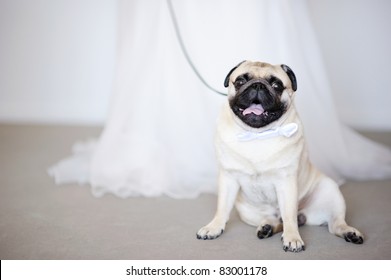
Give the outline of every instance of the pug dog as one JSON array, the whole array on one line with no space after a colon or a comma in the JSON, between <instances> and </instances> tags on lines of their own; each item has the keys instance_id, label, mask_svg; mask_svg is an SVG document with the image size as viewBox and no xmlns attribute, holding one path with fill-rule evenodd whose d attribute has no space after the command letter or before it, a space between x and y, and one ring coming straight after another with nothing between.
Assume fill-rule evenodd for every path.
<instances>
[{"instance_id":1,"label":"pug dog","mask_svg":"<svg viewBox=\"0 0 391 280\"><path fill-rule=\"evenodd\" d=\"M345 222L345 202L337 183L314 167L309 160L304 139L303 127L294 105L294 96L297 89L296 75L287 65L273 65L262 62L244 61L231 70L226 77L224 84L228 89L228 99L223 108L218 120L215 144L219 166L217 211L212 221L197 232L197 239L215 239L223 233L234 204L242 220L248 224L257 227L257 235L261 240L282 231L283 250L294 252L305 250L305 245L299 233L298 227L305 224L312 225L328 225L329 232L343 238L350 243L363 244L363 235L356 229Z\"/></svg>"}]
</instances>

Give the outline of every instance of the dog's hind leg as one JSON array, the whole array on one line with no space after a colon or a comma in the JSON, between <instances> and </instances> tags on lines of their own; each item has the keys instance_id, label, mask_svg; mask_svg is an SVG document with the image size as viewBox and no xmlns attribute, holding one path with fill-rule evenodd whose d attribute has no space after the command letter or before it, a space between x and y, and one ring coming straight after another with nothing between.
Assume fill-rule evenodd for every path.
<instances>
[{"instance_id":1,"label":"dog's hind leg","mask_svg":"<svg viewBox=\"0 0 391 280\"><path fill-rule=\"evenodd\" d=\"M308 203L301 211L307 217L307 224L316 225L322 225L327 224L330 233L345 239L347 242L351 242L355 244L363 244L363 235L356 229L348 225L345 220L346 205L342 193L341 193L338 185L331 179L327 177L323 177L320 181Z\"/></svg>"},{"instance_id":2,"label":"dog's hind leg","mask_svg":"<svg viewBox=\"0 0 391 280\"><path fill-rule=\"evenodd\" d=\"M255 206L244 199L240 194L236 202L236 207L238 211L241 220L250 225L257 227L256 233L259 239L263 239L271 236L276 233L281 232L283 228L281 219L279 214L275 207L265 204Z\"/></svg>"},{"instance_id":3,"label":"dog's hind leg","mask_svg":"<svg viewBox=\"0 0 391 280\"><path fill-rule=\"evenodd\" d=\"M329 200L333 201L335 202L334 207L328 210L331 210L330 216L328 222L328 226L329 232L344 239L349 242L356 244L362 244L364 240L362 234L355 228L348 225L345 220L346 205L342 194L339 189L339 187L335 184L336 186L333 191L329 191Z\"/></svg>"},{"instance_id":4,"label":"dog's hind leg","mask_svg":"<svg viewBox=\"0 0 391 280\"><path fill-rule=\"evenodd\" d=\"M273 217L265 218L257 229L257 234L258 238L263 239L272 236L272 235L277 233L283 231L283 224L281 219L277 219L274 215ZM306 225L306 218L304 214L300 213L297 218L299 227L304 225L305 223Z\"/></svg>"},{"instance_id":5,"label":"dog's hind leg","mask_svg":"<svg viewBox=\"0 0 391 280\"><path fill-rule=\"evenodd\" d=\"M258 238L261 239L267 238L272 236L272 235L282 231L283 229L283 224L277 219L265 219L258 227L256 231Z\"/></svg>"}]
</instances>

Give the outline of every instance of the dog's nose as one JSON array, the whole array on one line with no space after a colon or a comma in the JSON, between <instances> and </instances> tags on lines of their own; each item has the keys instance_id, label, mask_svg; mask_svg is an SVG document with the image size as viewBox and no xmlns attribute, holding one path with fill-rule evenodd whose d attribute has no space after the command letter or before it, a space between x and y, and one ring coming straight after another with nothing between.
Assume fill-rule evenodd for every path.
<instances>
[{"instance_id":1,"label":"dog's nose","mask_svg":"<svg viewBox=\"0 0 391 280\"><path fill-rule=\"evenodd\" d=\"M264 89L265 89L265 85L261 83L254 83L252 86L252 88L256 90L256 91L260 91Z\"/></svg>"},{"instance_id":2,"label":"dog's nose","mask_svg":"<svg viewBox=\"0 0 391 280\"><path fill-rule=\"evenodd\" d=\"M249 97L252 102L256 104L259 104L263 98L263 95L265 95L266 88L264 84L260 83L256 83L252 85L251 86L249 93Z\"/></svg>"}]
</instances>

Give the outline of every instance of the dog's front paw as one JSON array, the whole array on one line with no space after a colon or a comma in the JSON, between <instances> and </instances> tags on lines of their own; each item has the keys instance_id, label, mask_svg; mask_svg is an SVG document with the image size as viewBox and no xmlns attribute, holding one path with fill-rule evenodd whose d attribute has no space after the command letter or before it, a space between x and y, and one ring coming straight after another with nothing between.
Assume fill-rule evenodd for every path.
<instances>
[{"instance_id":1,"label":"dog's front paw","mask_svg":"<svg viewBox=\"0 0 391 280\"><path fill-rule=\"evenodd\" d=\"M298 235L297 237L293 236L290 237L286 236L287 237L282 236L281 239L283 243L283 249L286 253L286 251L296 252L300 252L305 250L305 245L302 239Z\"/></svg>"},{"instance_id":2,"label":"dog's front paw","mask_svg":"<svg viewBox=\"0 0 391 280\"><path fill-rule=\"evenodd\" d=\"M200 229L197 233L197 238L199 239L208 240L214 239L218 237L224 232L224 228L218 225L216 225L210 224Z\"/></svg>"}]
</instances>

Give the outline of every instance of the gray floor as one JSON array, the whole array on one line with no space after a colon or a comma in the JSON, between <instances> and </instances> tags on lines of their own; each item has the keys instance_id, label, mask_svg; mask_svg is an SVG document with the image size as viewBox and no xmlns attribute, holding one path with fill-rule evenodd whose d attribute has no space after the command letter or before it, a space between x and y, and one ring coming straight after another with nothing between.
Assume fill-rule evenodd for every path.
<instances>
[{"instance_id":1,"label":"gray floor","mask_svg":"<svg viewBox=\"0 0 391 280\"><path fill-rule=\"evenodd\" d=\"M176 200L165 197L149 199L143 198L120 199L109 195L98 199L92 196L88 187L75 185L56 186L53 181L46 173L46 168L60 159L69 155L71 146L75 141L98 136L101 128L77 127L0 125L0 259L391 259L391 181L361 182L349 182L341 187L347 202L347 221L365 233L366 239L364 245L352 245L328 233L326 227L303 226L300 231L306 244L306 251L298 254L283 252L279 234L265 240L259 240L255 234L255 229L239 221L238 214L234 212L225 232L220 238L210 241L200 241L195 238L196 231L213 217L217 198L213 195L205 195L193 200ZM391 134L372 134L367 135L391 146Z\"/></svg>"}]
</instances>

